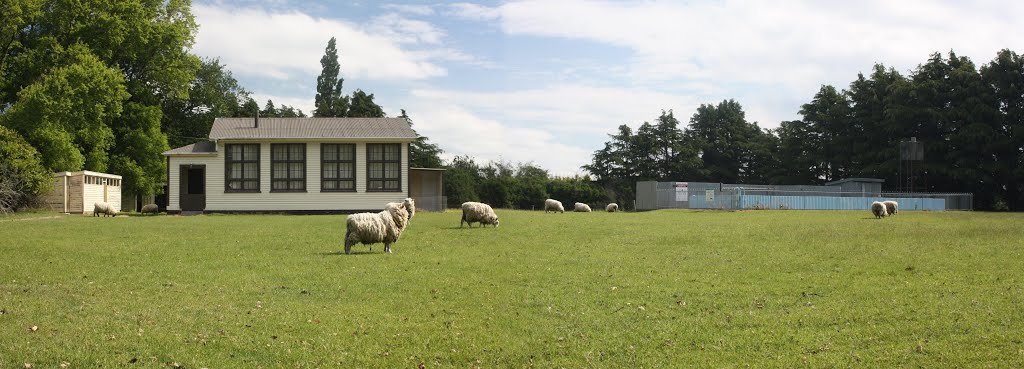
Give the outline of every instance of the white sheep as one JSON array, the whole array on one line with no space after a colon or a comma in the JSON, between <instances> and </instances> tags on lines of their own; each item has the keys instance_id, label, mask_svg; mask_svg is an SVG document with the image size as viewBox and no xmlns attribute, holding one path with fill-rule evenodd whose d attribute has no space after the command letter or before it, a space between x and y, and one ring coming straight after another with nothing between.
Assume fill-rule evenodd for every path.
<instances>
[{"instance_id":1,"label":"white sheep","mask_svg":"<svg viewBox=\"0 0 1024 369\"><path fill-rule=\"evenodd\" d=\"M482 228L488 224L494 225L494 227L499 227L499 222L498 217L492 208L492 207L487 204L476 202L466 202L461 205L462 211L462 217L460 221L460 229L465 222L472 229L472 222L479 222Z\"/></svg>"},{"instance_id":2,"label":"white sheep","mask_svg":"<svg viewBox=\"0 0 1024 369\"><path fill-rule=\"evenodd\" d=\"M871 204L870 209L873 215L877 218L883 218L888 215L885 205L881 202L876 201Z\"/></svg>"},{"instance_id":3,"label":"white sheep","mask_svg":"<svg viewBox=\"0 0 1024 369\"><path fill-rule=\"evenodd\" d=\"M564 208L561 202L553 199L546 199L544 204L545 206L545 213L550 212L548 211L564 213Z\"/></svg>"},{"instance_id":4,"label":"white sheep","mask_svg":"<svg viewBox=\"0 0 1024 369\"><path fill-rule=\"evenodd\" d=\"M885 205L887 214L890 216L895 215L898 211L898 202L890 200L891 201L887 201L881 202Z\"/></svg>"},{"instance_id":5,"label":"white sheep","mask_svg":"<svg viewBox=\"0 0 1024 369\"><path fill-rule=\"evenodd\" d=\"M574 211L577 212L590 212L592 211L588 204L576 202L574 206Z\"/></svg>"},{"instance_id":6,"label":"white sheep","mask_svg":"<svg viewBox=\"0 0 1024 369\"><path fill-rule=\"evenodd\" d=\"M615 203L611 203L606 206L606 211L609 212L616 212L618 209L618 205Z\"/></svg>"},{"instance_id":7,"label":"white sheep","mask_svg":"<svg viewBox=\"0 0 1024 369\"><path fill-rule=\"evenodd\" d=\"M104 202L97 202L94 204L94 208L93 217L98 216L102 213L105 218L108 215L115 217L117 216L118 212L111 204Z\"/></svg>"},{"instance_id":8,"label":"white sheep","mask_svg":"<svg viewBox=\"0 0 1024 369\"><path fill-rule=\"evenodd\" d=\"M140 212L141 214L145 214L149 213L155 215L159 214L159 207L155 204L147 204L142 207Z\"/></svg>"},{"instance_id":9,"label":"white sheep","mask_svg":"<svg viewBox=\"0 0 1024 369\"><path fill-rule=\"evenodd\" d=\"M414 199L410 198L406 198L401 202L393 202L385 204L385 209L392 207L404 207L408 214L406 225L410 223L415 214L415 203Z\"/></svg>"},{"instance_id":10,"label":"white sheep","mask_svg":"<svg viewBox=\"0 0 1024 369\"><path fill-rule=\"evenodd\" d=\"M346 220L346 229L344 250L346 254L350 253L351 247L357 243L367 244L384 243L386 253L392 253L391 244L397 242L408 223L409 215L405 206L387 206L384 210L378 213L359 213L349 215Z\"/></svg>"}]
</instances>

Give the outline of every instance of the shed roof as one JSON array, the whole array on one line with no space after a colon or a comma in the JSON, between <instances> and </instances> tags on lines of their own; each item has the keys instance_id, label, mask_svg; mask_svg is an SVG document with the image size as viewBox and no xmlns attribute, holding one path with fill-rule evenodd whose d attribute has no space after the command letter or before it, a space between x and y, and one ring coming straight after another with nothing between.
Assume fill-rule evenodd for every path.
<instances>
[{"instance_id":1,"label":"shed roof","mask_svg":"<svg viewBox=\"0 0 1024 369\"><path fill-rule=\"evenodd\" d=\"M177 148L175 148L161 153L166 156L173 155L207 155L216 153L216 145L214 141L203 141Z\"/></svg>"},{"instance_id":2,"label":"shed roof","mask_svg":"<svg viewBox=\"0 0 1024 369\"><path fill-rule=\"evenodd\" d=\"M849 182L875 183L884 183L884 179L870 178L846 178L826 183L825 186L831 186L838 185Z\"/></svg>"},{"instance_id":3,"label":"shed roof","mask_svg":"<svg viewBox=\"0 0 1024 369\"><path fill-rule=\"evenodd\" d=\"M257 127L254 118L217 118L214 122L209 136L210 140L231 139L293 139L297 138L306 139L333 138L362 139L400 139L406 141L412 141L417 137L406 119L402 118L259 118Z\"/></svg>"}]
</instances>

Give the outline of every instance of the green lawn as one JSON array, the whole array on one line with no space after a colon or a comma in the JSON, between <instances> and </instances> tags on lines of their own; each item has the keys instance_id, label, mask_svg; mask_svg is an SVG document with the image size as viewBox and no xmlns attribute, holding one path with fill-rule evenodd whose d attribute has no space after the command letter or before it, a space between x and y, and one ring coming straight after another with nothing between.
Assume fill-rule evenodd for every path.
<instances>
[{"instance_id":1,"label":"green lawn","mask_svg":"<svg viewBox=\"0 0 1024 369\"><path fill-rule=\"evenodd\" d=\"M812 211L658 211L642 213L545 213L499 210L501 228L458 228L460 213L419 213L389 256L381 245L355 247L353 256L341 254L344 216L223 215L96 218L79 216L21 221L0 221L0 367L57 367L63 362L74 368L117 367L368 367L541 368L769 367L1024 367L1024 215L968 212L906 212L875 221L868 212Z\"/></svg>"}]
</instances>

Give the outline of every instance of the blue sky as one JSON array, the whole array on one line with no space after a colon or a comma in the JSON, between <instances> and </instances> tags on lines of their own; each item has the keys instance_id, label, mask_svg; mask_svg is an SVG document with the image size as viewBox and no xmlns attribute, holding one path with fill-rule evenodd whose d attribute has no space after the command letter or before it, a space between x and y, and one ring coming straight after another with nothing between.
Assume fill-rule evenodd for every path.
<instances>
[{"instance_id":1,"label":"blue sky","mask_svg":"<svg viewBox=\"0 0 1024 369\"><path fill-rule=\"evenodd\" d=\"M934 52L954 51L983 65L1002 48L1023 52L1024 4L1005 1L685 1L594 1L560 0L487 2L351 2L304 0L236 1L195 1L192 6L200 28L193 51L202 56L219 58L262 105L269 99L311 112L325 43L332 37L337 37L345 94L358 88L372 94L390 117L406 108L418 131L446 150L445 158L467 154L484 161L534 162L558 175L573 175L622 123L635 127L671 109L685 125L699 104L735 99L743 105L748 119L770 129L784 120L797 119L800 105L809 101L823 83L842 88L879 61L906 74Z\"/></svg>"}]
</instances>

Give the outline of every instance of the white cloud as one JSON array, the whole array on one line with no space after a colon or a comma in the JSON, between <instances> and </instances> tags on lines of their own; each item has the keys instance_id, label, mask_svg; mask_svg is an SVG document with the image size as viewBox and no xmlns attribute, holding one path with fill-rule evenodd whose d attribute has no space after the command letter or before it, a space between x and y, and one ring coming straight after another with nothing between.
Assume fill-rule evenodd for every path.
<instances>
[{"instance_id":1,"label":"white cloud","mask_svg":"<svg viewBox=\"0 0 1024 369\"><path fill-rule=\"evenodd\" d=\"M469 155L484 163L495 160L502 160L515 163L522 162L534 162L549 170L552 174L566 176L578 174L580 164L589 162L592 151L561 142L559 138L545 130L511 125L496 119L482 118L458 104L444 103L437 104L424 102L412 106L415 129L421 134L431 138L431 142L440 144L446 153L448 159L455 155Z\"/></svg>"},{"instance_id":2,"label":"white cloud","mask_svg":"<svg viewBox=\"0 0 1024 369\"><path fill-rule=\"evenodd\" d=\"M483 21L494 20L500 17L500 13L497 9L471 3L452 3L447 6L448 14L456 17L470 20Z\"/></svg>"},{"instance_id":3,"label":"white cloud","mask_svg":"<svg viewBox=\"0 0 1024 369\"><path fill-rule=\"evenodd\" d=\"M283 79L288 79L319 74L321 67L319 63L329 38L336 36L343 76L372 80L417 80L447 75L447 70L429 59L403 48L403 43L428 43L436 41L437 34L428 34L410 39L405 32L399 31L384 35L373 33L389 26L413 25L419 31L429 30L422 24L405 22L399 17L371 26L369 31L357 25L335 20L313 17L297 11L278 11L271 13L261 8L239 8L197 4L192 8L201 26L194 49L199 55L218 56L234 73Z\"/></svg>"},{"instance_id":4,"label":"white cloud","mask_svg":"<svg viewBox=\"0 0 1024 369\"><path fill-rule=\"evenodd\" d=\"M445 33L428 22L409 19L394 13L390 13L381 16L375 17L371 23L369 29L374 34L400 44L439 44Z\"/></svg>"},{"instance_id":5,"label":"white cloud","mask_svg":"<svg viewBox=\"0 0 1024 369\"><path fill-rule=\"evenodd\" d=\"M431 6L427 5L394 4L384 4L382 8L399 12L423 16L434 15L434 10Z\"/></svg>"},{"instance_id":6,"label":"white cloud","mask_svg":"<svg viewBox=\"0 0 1024 369\"><path fill-rule=\"evenodd\" d=\"M833 84L842 89L855 78L857 71L868 71L876 61L904 72L925 61L931 53L955 50L960 55L971 56L978 64L991 60L999 49L1024 46L1017 36L1024 29L1018 21L1024 6L1014 2L992 1L967 2L949 1L895 1L825 2L806 0L774 2L737 0L684 2L672 1L625 2L570 0L527 0L509 2L496 7L465 6L475 14L495 15L506 34L591 41L631 49L627 74L634 83L668 87L680 81L701 82L730 87L721 98L750 97L742 101L763 111L776 110L765 105L779 94L809 100L821 84ZM753 117L775 126L779 117ZM799 106L787 106L792 118ZM755 93L743 89L763 90Z\"/></svg>"}]
</instances>

